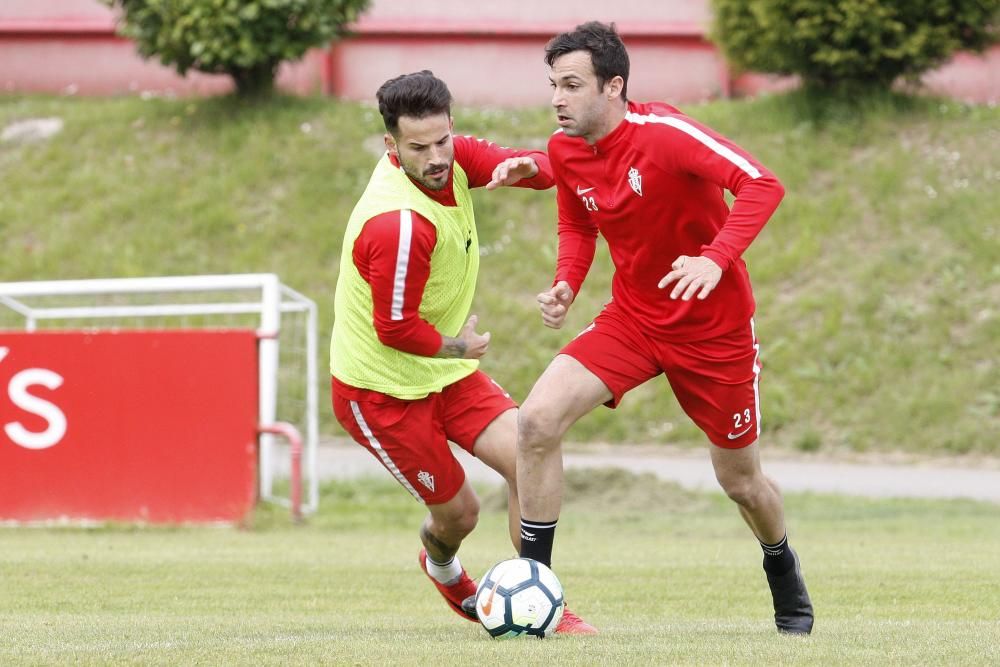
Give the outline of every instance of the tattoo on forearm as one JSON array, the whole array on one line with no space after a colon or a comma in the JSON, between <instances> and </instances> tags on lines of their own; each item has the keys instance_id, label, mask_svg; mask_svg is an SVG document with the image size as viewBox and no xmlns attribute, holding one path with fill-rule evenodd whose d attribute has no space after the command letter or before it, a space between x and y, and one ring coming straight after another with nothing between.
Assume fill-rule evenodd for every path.
<instances>
[{"instance_id":1,"label":"tattoo on forearm","mask_svg":"<svg viewBox=\"0 0 1000 667\"><path fill-rule=\"evenodd\" d=\"M435 356L441 358L463 358L467 349L466 343L463 339L444 336L442 338L442 346Z\"/></svg>"},{"instance_id":2,"label":"tattoo on forearm","mask_svg":"<svg viewBox=\"0 0 1000 667\"><path fill-rule=\"evenodd\" d=\"M447 545L431 533L428 529L426 525L421 527L420 536L423 543L431 559L437 562L442 563L449 561L458 551L458 546Z\"/></svg>"}]
</instances>

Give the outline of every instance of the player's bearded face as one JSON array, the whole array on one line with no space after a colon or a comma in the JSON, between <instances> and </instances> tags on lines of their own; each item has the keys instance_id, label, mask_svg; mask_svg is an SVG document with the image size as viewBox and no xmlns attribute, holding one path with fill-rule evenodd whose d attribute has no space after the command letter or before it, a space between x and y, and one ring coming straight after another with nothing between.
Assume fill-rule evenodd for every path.
<instances>
[{"instance_id":1,"label":"player's bearded face","mask_svg":"<svg viewBox=\"0 0 1000 667\"><path fill-rule=\"evenodd\" d=\"M559 57L553 62L550 77L553 88L552 106L555 110L557 121L560 127L567 136L582 137L591 143L602 137L606 130L605 122L610 104L605 86L599 86L588 51L574 51Z\"/></svg>"},{"instance_id":2,"label":"player's bearded face","mask_svg":"<svg viewBox=\"0 0 1000 667\"><path fill-rule=\"evenodd\" d=\"M447 184L454 159L454 148L452 131L453 123L449 115L444 113L420 118L400 116L396 136L387 133L385 138L387 147L391 153L395 153L405 173L430 190L442 190Z\"/></svg>"}]
</instances>

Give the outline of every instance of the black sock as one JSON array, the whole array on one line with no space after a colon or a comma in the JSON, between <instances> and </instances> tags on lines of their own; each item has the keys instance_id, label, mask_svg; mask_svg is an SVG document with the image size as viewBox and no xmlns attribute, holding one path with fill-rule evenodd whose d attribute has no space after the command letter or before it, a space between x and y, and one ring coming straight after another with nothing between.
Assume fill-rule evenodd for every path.
<instances>
[{"instance_id":1,"label":"black sock","mask_svg":"<svg viewBox=\"0 0 1000 667\"><path fill-rule=\"evenodd\" d=\"M546 522L532 521L521 518L520 527L520 535L521 539L520 556L524 558L530 558L540 562L547 566L551 566L551 557L553 542L557 521Z\"/></svg>"},{"instance_id":2,"label":"black sock","mask_svg":"<svg viewBox=\"0 0 1000 667\"><path fill-rule=\"evenodd\" d=\"M787 543L787 536L784 536L778 543L771 545L760 542L764 555L763 564L763 568L767 573L775 575L783 575L794 567L794 558L790 549Z\"/></svg>"}]
</instances>

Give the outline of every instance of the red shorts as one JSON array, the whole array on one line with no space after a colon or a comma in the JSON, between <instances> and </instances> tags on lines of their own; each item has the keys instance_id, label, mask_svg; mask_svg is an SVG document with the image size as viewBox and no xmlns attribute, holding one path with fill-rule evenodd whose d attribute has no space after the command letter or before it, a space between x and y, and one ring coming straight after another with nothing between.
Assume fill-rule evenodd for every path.
<instances>
[{"instance_id":1,"label":"red shorts","mask_svg":"<svg viewBox=\"0 0 1000 667\"><path fill-rule=\"evenodd\" d=\"M759 345L754 333L753 319L744 326L714 338L687 343L669 342L651 338L642 333L612 301L585 330L562 349L561 353L575 358L605 384L614 396L606 405L615 408L626 392L661 373L665 374L681 407L715 445L725 448L741 448L752 444L760 434L760 416L758 386L760 368Z\"/></svg>"},{"instance_id":2,"label":"red shorts","mask_svg":"<svg viewBox=\"0 0 1000 667\"><path fill-rule=\"evenodd\" d=\"M449 439L471 454L476 441L485 428L504 412L517 406L507 393L485 373L477 371L471 375L421 399L403 400L380 393L352 388L332 378L332 398L334 412L340 424L356 441L371 452L415 498L429 505L447 502L457 494L465 480L464 470L452 453L448 444Z\"/></svg>"}]
</instances>

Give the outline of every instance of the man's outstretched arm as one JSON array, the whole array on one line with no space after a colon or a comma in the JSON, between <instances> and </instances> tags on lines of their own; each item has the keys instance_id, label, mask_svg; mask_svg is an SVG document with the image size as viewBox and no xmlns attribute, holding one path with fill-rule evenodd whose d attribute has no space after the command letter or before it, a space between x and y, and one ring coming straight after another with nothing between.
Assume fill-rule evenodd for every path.
<instances>
[{"instance_id":1,"label":"man's outstretched arm","mask_svg":"<svg viewBox=\"0 0 1000 667\"><path fill-rule=\"evenodd\" d=\"M469 136L456 136L454 140L455 146L455 159L467 174L470 188L485 187L491 190L501 186L511 186L542 190L552 187L554 182L549 159L544 151L514 149L498 146L492 142Z\"/></svg>"}]
</instances>

